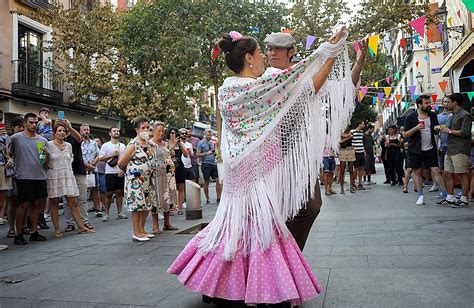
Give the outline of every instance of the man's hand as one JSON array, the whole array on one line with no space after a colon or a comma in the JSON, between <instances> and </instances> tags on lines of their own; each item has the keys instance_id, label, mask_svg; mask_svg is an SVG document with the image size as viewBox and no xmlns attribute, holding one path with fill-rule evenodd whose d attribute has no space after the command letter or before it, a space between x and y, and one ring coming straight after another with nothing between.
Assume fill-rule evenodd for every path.
<instances>
[{"instance_id":1,"label":"man's hand","mask_svg":"<svg viewBox=\"0 0 474 308\"><path fill-rule=\"evenodd\" d=\"M13 168L14 166L14 161L10 158L9 158L6 163L5 166L7 168Z\"/></svg>"},{"instance_id":2,"label":"man's hand","mask_svg":"<svg viewBox=\"0 0 474 308\"><path fill-rule=\"evenodd\" d=\"M357 62L358 64L362 64L366 57L368 52L368 38L364 39L358 43L359 45L360 50L359 50L357 58Z\"/></svg>"},{"instance_id":3,"label":"man's hand","mask_svg":"<svg viewBox=\"0 0 474 308\"><path fill-rule=\"evenodd\" d=\"M328 43L333 44L337 44L347 33L347 29L344 25L339 31L328 40Z\"/></svg>"},{"instance_id":4,"label":"man's hand","mask_svg":"<svg viewBox=\"0 0 474 308\"><path fill-rule=\"evenodd\" d=\"M123 177L125 174L126 173L122 170L121 169L118 173L118 177Z\"/></svg>"}]
</instances>

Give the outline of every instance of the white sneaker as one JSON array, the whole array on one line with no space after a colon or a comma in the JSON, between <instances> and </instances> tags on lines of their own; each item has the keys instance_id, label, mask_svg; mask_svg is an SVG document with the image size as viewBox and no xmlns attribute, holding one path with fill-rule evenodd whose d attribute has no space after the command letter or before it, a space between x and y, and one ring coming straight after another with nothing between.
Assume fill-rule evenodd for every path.
<instances>
[{"instance_id":1,"label":"white sneaker","mask_svg":"<svg viewBox=\"0 0 474 308\"><path fill-rule=\"evenodd\" d=\"M187 205L186 206L186 202L183 202L182 207L184 209L186 209Z\"/></svg>"},{"instance_id":2,"label":"white sneaker","mask_svg":"<svg viewBox=\"0 0 474 308\"><path fill-rule=\"evenodd\" d=\"M6 220L2 217L0 219L0 225L5 225L6 224Z\"/></svg>"},{"instance_id":3,"label":"white sneaker","mask_svg":"<svg viewBox=\"0 0 474 308\"><path fill-rule=\"evenodd\" d=\"M164 220L164 218L163 214L159 213L158 214L158 219L160 220Z\"/></svg>"},{"instance_id":4,"label":"white sneaker","mask_svg":"<svg viewBox=\"0 0 474 308\"><path fill-rule=\"evenodd\" d=\"M109 220L109 215L108 214L104 214L103 219L102 217L102 222L108 222Z\"/></svg>"},{"instance_id":5,"label":"white sneaker","mask_svg":"<svg viewBox=\"0 0 474 308\"><path fill-rule=\"evenodd\" d=\"M424 195L420 195L417 200L416 205L418 206L420 206L424 205Z\"/></svg>"},{"instance_id":6,"label":"white sneaker","mask_svg":"<svg viewBox=\"0 0 474 308\"><path fill-rule=\"evenodd\" d=\"M433 192L438 191L438 188L436 184L433 184L431 188L430 187L429 192Z\"/></svg>"},{"instance_id":7,"label":"white sneaker","mask_svg":"<svg viewBox=\"0 0 474 308\"><path fill-rule=\"evenodd\" d=\"M50 222L51 221L51 217L50 214L46 214L45 212L44 217L44 218L46 222Z\"/></svg>"}]
</instances>

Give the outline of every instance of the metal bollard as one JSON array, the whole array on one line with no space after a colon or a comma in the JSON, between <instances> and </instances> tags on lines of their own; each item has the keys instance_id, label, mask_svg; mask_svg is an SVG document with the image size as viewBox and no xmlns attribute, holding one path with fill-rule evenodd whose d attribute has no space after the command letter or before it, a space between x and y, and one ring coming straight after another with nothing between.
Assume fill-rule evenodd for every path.
<instances>
[{"instance_id":1,"label":"metal bollard","mask_svg":"<svg viewBox=\"0 0 474 308\"><path fill-rule=\"evenodd\" d=\"M186 198L186 220L202 219L201 197L200 194L201 190L200 185L190 180L185 180Z\"/></svg>"}]
</instances>

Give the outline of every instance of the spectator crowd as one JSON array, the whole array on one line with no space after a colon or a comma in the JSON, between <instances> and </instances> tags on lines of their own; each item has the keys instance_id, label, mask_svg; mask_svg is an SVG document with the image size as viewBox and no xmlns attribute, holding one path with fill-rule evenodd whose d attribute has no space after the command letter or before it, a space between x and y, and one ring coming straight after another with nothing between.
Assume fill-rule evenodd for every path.
<instances>
[{"instance_id":1,"label":"spectator crowd","mask_svg":"<svg viewBox=\"0 0 474 308\"><path fill-rule=\"evenodd\" d=\"M90 220L91 215L98 217L105 223L111 219L111 209L114 199L117 210L117 219L128 219L126 211L131 212L133 230L132 239L140 242L147 241L161 233L158 219L164 219L163 230L178 230L170 221L170 216L182 215L185 202L185 180L198 182L202 173L207 204L211 203L209 196L209 184L211 179L216 180L217 200L218 203L221 189L218 179L216 142L212 139L212 130L205 130L202 140L192 136L190 128L166 128L166 124L139 116L132 122L137 135L126 145L121 142L120 129L114 126L109 129L109 141L93 137L89 124L83 123L77 132L61 110L53 121L48 108L40 108L39 115L28 113L11 121L12 135L8 135L3 119L3 113L0 109L0 225L9 224L7 236L18 246L29 243L25 237L29 235L29 241L46 241L47 237L37 231L50 228L49 223L54 227L54 238L61 238L64 232L72 232L77 229L79 234L94 234L95 229ZM154 229L150 232L145 231L145 222L151 212ZM65 214L65 228L61 229L59 216ZM92 207L88 208L88 199L92 199Z\"/></svg>"}]
</instances>

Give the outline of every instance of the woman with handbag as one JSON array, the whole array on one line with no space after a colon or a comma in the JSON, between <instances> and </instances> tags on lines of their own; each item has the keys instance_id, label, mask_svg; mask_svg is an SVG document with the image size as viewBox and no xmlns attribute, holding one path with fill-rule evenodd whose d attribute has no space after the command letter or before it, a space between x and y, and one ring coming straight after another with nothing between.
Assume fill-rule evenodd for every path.
<instances>
[{"instance_id":1,"label":"woman with handbag","mask_svg":"<svg viewBox=\"0 0 474 308\"><path fill-rule=\"evenodd\" d=\"M132 213L133 234L132 239L139 242L149 241L149 239L156 236L145 231L145 225L148 214L152 207L153 189L151 181L153 153L148 142L149 138L148 134L150 125L148 119L140 115L134 119L133 123L136 133L136 137L130 141L126 148L124 153L120 158L118 162L119 168L125 172L125 191L124 189L125 200L124 204L126 209Z\"/></svg>"},{"instance_id":2,"label":"woman with handbag","mask_svg":"<svg viewBox=\"0 0 474 308\"><path fill-rule=\"evenodd\" d=\"M47 176L47 186L50 210L51 220L55 229L54 233L54 237L59 238L63 236L60 228L58 210L59 202L59 198L63 196L67 196L67 202L71 209L71 214L79 229L79 234L90 234L96 231L86 228L82 221L78 207L77 198L79 191L72 168L73 154L71 144L65 141L68 131L67 125L62 122L57 122L53 129L54 137L52 141L49 141L45 147L46 157L46 163L48 167Z\"/></svg>"}]
</instances>

